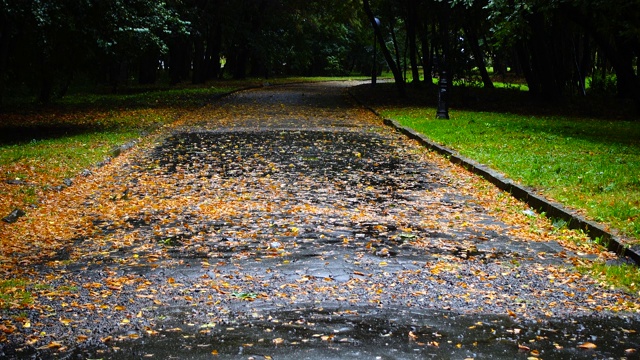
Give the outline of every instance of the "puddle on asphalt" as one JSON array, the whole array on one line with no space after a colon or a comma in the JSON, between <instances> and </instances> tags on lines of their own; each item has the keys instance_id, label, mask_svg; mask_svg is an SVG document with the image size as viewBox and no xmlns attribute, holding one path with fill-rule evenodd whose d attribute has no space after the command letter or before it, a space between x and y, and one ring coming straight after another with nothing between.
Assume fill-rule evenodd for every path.
<instances>
[{"instance_id":1,"label":"puddle on asphalt","mask_svg":"<svg viewBox=\"0 0 640 360\"><path fill-rule=\"evenodd\" d=\"M488 359L570 359L637 358L640 345L637 322L618 318L607 319L581 318L569 321L520 322L507 316L463 315L446 312L419 313L414 311L348 307L331 309L322 308L264 312L238 316L236 321L220 324L194 325L180 319L181 311L176 311L177 317L167 316L162 323L164 329L157 335L136 340L113 343L108 349L85 349L77 352L77 356L106 359L298 359Z\"/></svg>"}]
</instances>

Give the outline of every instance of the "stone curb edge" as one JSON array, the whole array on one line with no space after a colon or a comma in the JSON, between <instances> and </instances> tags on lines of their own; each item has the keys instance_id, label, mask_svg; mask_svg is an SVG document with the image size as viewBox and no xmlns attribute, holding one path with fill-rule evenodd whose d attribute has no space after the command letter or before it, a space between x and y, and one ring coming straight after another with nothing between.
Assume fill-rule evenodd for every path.
<instances>
[{"instance_id":1,"label":"stone curb edge","mask_svg":"<svg viewBox=\"0 0 640 360\"><path fill-rule=\"evenodd\" d=\"M566 222L568 228L584 231L592 240L601 242L608 250L622 256L627 257L640 267L640 247L625 245L620 239L604 229L601 225L586 219L570 211L560 204L548 200L536 194L530 189L516 183L484 165L462 156L453 150L434 142L424 135L408 127L403 126L396 120L383 118L375 109L362 103L349 89L349 93L354 100L382 119L385 125L392 127L406 136L417 141L423 146L448 158L450 162L460 165L472 172L484 178L500 189L509 193L515 198L522 201L551 219L561 219Z\"/></svg>"},{"instance_id":2,"label":"stone curb edge","mask_svg":"<svg viewBox=\"0 0 640 360\"><path fill-rule=\"evenodd\" d=\"M630 246L625 246L620 239L604 229L601 225L586 219L570 211L560 204L548 200L536 194L530 189L516 183L484 165L462 156L453 150L437 144L422 134L410 128L403 126L395 120L383 118L384 124L392 127L410 138L416 140L429 149L447 157L452 163L460 165L476 174L481 176L502 190L507 192L517 199L524 202L533 208L545 214L548 218L564 220L569 228L582 230L593 240L599 239L599 242L605 245L607 249L623 256L628 257L640 266L640 249Z\"/></svg>"}]
</instances>

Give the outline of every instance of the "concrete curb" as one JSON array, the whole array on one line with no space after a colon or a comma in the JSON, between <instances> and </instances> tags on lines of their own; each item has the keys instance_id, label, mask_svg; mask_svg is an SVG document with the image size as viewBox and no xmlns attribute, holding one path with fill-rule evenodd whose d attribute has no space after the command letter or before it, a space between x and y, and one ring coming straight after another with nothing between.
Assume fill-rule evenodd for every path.
<instances>
[{"instance_id":1,"label":"concrete curb","mask_svg":"<svg viewBox=\"0 0 640 360\"><path fill-rule=\"evenodd\" d=\"M582 230L593 240L604 245L609 250L621 256L627 257L636 263L636 265L640 265L640 247L625 245L622 240L604 229L601 225L577 215L558 203L553 202L537 194L531 189L518 184L484 165L462 156L453 150L438 144L434 142L424 135L408 127L403 126L395 120L382 118L386 125L394 128L408 137L418 141L425 147L446 157L453 163L461 165L470 171L481 176L502 190L508 192L515 198L522 201L552 219L561 219L566 222L568 228ZM376 110L368 106L363 105L379 117L383 117ZM351 94L357 101L361 103L356 97Z\"/></svg>"}]
</instances>

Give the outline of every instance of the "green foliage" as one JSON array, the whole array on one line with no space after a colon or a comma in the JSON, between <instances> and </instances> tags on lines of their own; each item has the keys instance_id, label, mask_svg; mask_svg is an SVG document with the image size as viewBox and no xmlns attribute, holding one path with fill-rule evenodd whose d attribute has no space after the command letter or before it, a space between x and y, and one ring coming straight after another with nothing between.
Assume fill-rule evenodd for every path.
<instances>
[{"instance_id":1,"label":"green foliage","mask_svg":"<svg viewBox=\"0 0 640 360\"><path fill-rule=\"evenodd\" d=\"M611 95L616 93L617 82L617 78L614 74L604 76L604 77L597 74L593 74L595 75L588 80L588 90L590 94L605 95Z\"/></svg>"}]
</instances>

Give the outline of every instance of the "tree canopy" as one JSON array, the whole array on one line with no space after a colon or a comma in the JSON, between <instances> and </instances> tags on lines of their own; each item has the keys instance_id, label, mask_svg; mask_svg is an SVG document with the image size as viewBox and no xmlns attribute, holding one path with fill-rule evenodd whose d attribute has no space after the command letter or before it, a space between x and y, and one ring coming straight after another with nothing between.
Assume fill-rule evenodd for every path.
<instances>
[{"instance_id":1,"label":"tree canopy","mask_svg":"<svg viewBox=\"0 0 640 360\"><path fill-rule=\"evenodd\" d=\"M381 51L379 62L394 73L396 83L432 84L432 77L445 68L455 81L493 87L488 68L498 75L513 74L525 78L532 95L551 99L565 96L584 95L588 91L611 91L640 103L640 81L638 75L638 57L640 53L640 1L616 0L337 0L312 1L292 0L169 0L160 2L148 0L65 0L0 0L0 96L27 94L46 102L63 95L72 84L81 81L118 87L131 82L150 84L162 81L172 84L187 81L202 83L215 78L270 77L284 75L318 76L323 75L371 74L372 66L373 51Z\"/></svg>"}]
</instances>

